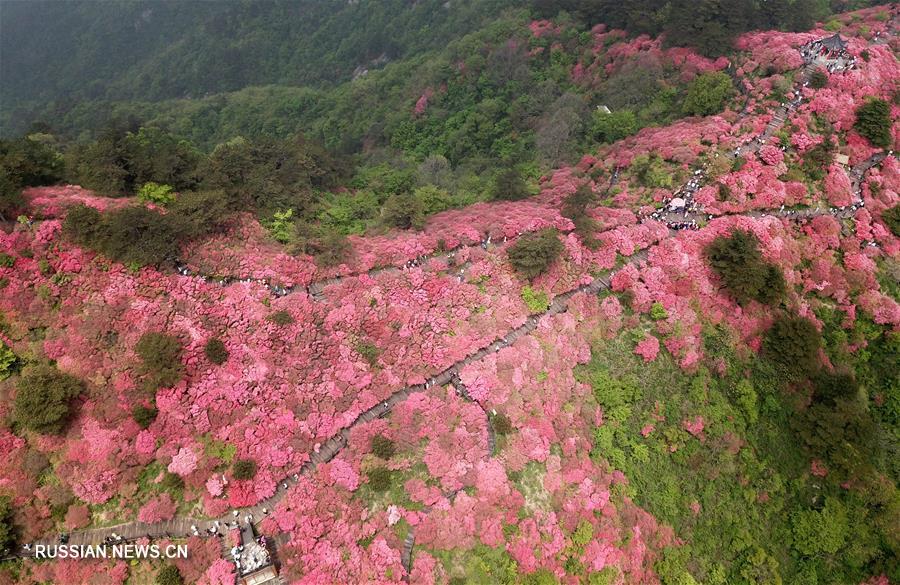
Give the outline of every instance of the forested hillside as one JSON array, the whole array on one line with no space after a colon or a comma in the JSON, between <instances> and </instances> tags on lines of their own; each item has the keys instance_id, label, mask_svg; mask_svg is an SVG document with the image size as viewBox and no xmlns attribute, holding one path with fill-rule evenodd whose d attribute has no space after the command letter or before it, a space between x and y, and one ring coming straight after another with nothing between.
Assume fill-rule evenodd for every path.
<instances>
[{"instance_id":1,"label":"forested hillside","mask_svg":"<svg viewBox=\"0 0 900 585\"><path fill-rule=\"evenodd\" d=\"M96 131L110 112L132 111L143 121L160 111L150 104L164 100L186 100L162 110L205 112L230 102L229 121L204 116L191 139L201 143L225 137L249 116L267 115L267 131L296 127L295 116L346 115L329 111L329 99L311 90L331 87L398 61L403 63L397 75L418 73L413 64L426 64L431 70L447 66L439 56L435 62L429 54L515 10L546 18L569 13L584 31L599 23L634 34L664 35L667 45L693 47L706 56L715 57L730 52L735 34L754 29L802 30L833 12L871 5L871 0L706 0L701 3L685 0L566 0L559 2L544 0L369 0L362 2L319 0L248 2L201 2L118 0L104 2L37 0L26 2L13 0L0 3L0 52L3 56L0 90L0 137L18 135L40 121L74 138L84 131ZM389 111L399 105L381 94L379 104ZM248 107L234 112L235 101ZM396 75L388 84L397 85Z\"/></svg>"},{"instance_id":2,"label":"forested hillside","mask_svg":"<svg viewBox=\"0 0 900 585\"><path fill-rule=\"evenodd\" d=\"M358 68L376 68L391 61L439 47L489 21L512 0L464 0L442 1L376 0L353 2L338 0L316 0L249 2L114 1L110 2L39 0L3 3L0 42L3 59L2 101L61 100L71 103L87 98L156 100L168 98L195 98L254 85L317 85L337 83L349 79Z\"/></svg>"}]
</instances>

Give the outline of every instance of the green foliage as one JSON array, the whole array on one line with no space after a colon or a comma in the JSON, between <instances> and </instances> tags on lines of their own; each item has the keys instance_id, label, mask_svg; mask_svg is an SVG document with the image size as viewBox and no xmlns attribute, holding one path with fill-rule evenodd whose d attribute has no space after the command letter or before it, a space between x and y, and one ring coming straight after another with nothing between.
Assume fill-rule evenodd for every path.
<instances>
[{"instance_id":1,"label":"green foliage","mask_svg":"<svg viewBox=\"0 0 900 585\"><path fill-rule=\"evenodd\" d=\"M575 531L572 536L572 543L579 549L583 549L589 543L590 543L593 537L593 525L589 522L583 519L577 526Z\"/></svg>"},{"instance_id":2,"label":"green foliage","mask_svg":"<svg viewBox=\"0 0 900 585\"><path fill-rule=\"evenodd\" d=\"M598 572L593 572L588 575L588 585L614 585L619 575L616 567L608 566Z\"/></svg>"},{"instance_id":3,"label":"green foliage","mask_svg":"<svg viewBox=\"0 0 900 585\"><path fill-rule=\"evenodd\" d=\"M173 386L184 376L184 367L181 360L183 350L181 341L175 336L160 332L150 331L142 335L135 347L135 351L142 361L142 372L146 377L146 383L149 388L154 389Z\"/></svg>"},{"instance_id":4,"label":"green foliage","mask_svg":"<svg viewBox=\"0 0 900 585\"><path fill-rule=\"evenodd\" d=\"M16 140L0 140L0 219L9 220L26 210L26 202L21 193L23 187L44 185L56 183L63 179L63 158L52 144L52 137L40 134L33 134Z\"/></svg>"},{"instance_id":5,"label":"green foliage","mask_svg":"<svg viewBox=\"0 0 900 585\"><path fill-rule=\"evenodd\" d=\"M232 466L232 474L235 479L240 480L248 480L254 478L257 472L257 463L251 459L237 459Z\"/></svg>"},{"instance_id":6,"label":"green foliage","mask_svg":"<svg viewBox=\"0 0 900 585\"><path fill-rule=\"evenodd\" d=\"M12 502L10 498L6 496L0 496L0 555L5 556L5 551L12 550L14 543L14 535Z\"/></svg>"},{"instance_id":7,"label":"green foliage","mask_svg":"<svg viewBox=\"0 0 900 585\"><path fill-rule=\"evenodd\" d=\"M267 320L277 325L281 326L285 326L294 323L294 318L288 311L284 310L280 310L274 312L267 317Z\"/></svg>"},{"instance_id":8,"label":"green foliage","mask_svg":"<svg viewBox=\"0 0 900 585\"><path fill-rule=\"evenodd\" d=\"M226 192L220 190L183 191L168 208L167 216L171 217L180 238L186 240L221 231L227 227L228 222L236 208L234 201Z\"/></svg>"},{"instance_id":9,"label":"green foliage","mask_svg":"<svg viewBox=\"0 0 900 585\"><path fill-rule=\"evenodd\" d=\"M807 319L797 316L789 316L781 315L777 319L766 333L763 346L765 354L770 360L780 365L789 371L802 376L809 375L819 367L819 358L818 353L821 343L821 337L812 322Z\"/></svg>"},{"instance_id":10,"label":"green foliage","mask_svg":"<svg viewBox=\"0 0 900 585\"><path fill-rule=\"evenodd\" d=\"M134 122L129 120L115 120L104 127L95 141L73 145L66 154L67 176L81 185L107 195L118 196L134 193L140 185L148 183L170 185L177 189L189 189L196 186L195 171L200 156L192 146L157 128L138 128ZM166 198L166 194L155 189L157 195Z\"/></svg>"},{"instance_id":11,"label":"green foliage","mask_svg":"<svg viewBox=\"0 0 900 585\"><path fill-rule=\"evenodd\" d=\"M156 576L155 581L156 585L184 585L184 580L178 568L172 564L168 564L159 570Z\"/></svg>"},{"instance_id":12,"label":"green foliage","mask_svg":"<svg viewBox=\"0 0 900 585\"><path fill-rule=\"evenodd\" d=\"M758 397L751 381L743 377L735 386L735 401L750 424L755 424L759 418Z\"/></svg>"},{"instance_id":13,"label":"green foliage","mask_svg":"<svg viewBox=\"0 0 900 585\"><path fill-rule=\"evenodd\" d=\"M845 544L849 530L849 520L846 508L837 498L828 497L822 510L804 510L795 512L791 517L793 540L793 547L803 555L812 556L823 554L829 555L837 553Z\"/></svg>"},{"instance_id":14,"label":"green foliage","mask_svg":"<svg viewBox=\"0 0 900 585\"><path fill-rule=\"evenodd\" d=\"M718 236L707 248L706 255L712 269L717 273L723 284L739 304L744 305L753 300L768 305L779 303L786 293L786 286L781 269L764 261L758 246L759 242L755 235L748 231L735 230L728 236Z\"/></svg>"},{"instance_id":15,"label":"green foliage","mask_svg":"<svg viewBox=\"0 0 900 585\"><path fill-rule=\"evenodd\" d=\"M8 179L18 188L53 184L62 180L64 172L64 162L62 156L56 147L54 137L44 134L31 134L15 140L0 140L0 168Z\"/></svg>"},{"instance_id":16,"label":"green foliage","mask_svg":"<svg viewBox=\"0 0 900 585\"><path fill-rule=\"evenodd\" d=\"M147 429L157 417L158 413L158 409L154 407L149 407L139 404L132 407L132 416L139 426L143 429Z\"/></svg>"},{"instance_id":17,"label":"green foliage","mask_svg":"<svg viewBox=\"0 0 900 585\"><path fill-rule=\"evenodd\" d=\"M583 184L573 193L564 199L561 214L572 221L575 226L575 232L581 239L585 246L592 250L598 249L600 242L593 236L598 228L596 221L588 215L587 208L594 202L596 198L589 184Z\"/></svg>"},{"instance_id":18,"label":"green foliage","mask_svg":"<svg viewBox=\"0 0 900 585\"><path fill-rule=\"evenodd\" d=\"M663 305L658 302L654 302L651 307L650 314L651 319L655 321L663 320L668 318L668 314Z\"/></svg>"},{"instance_id":19,"label":"green foliage","mask_svg":"<svg viewBox=\"0 0 900 585\"><path fill-rule=\"evenodd\" d=\"M434 185L425 185L414 190L414 194L415 198L422 202L423 212L426 216L444 211L455 206L455 201L449 192Z\"/></svg>"},{"instance_id":20,"label":"green foliage","mask_svg":"<svg viewBox=\"0 0 900 585\"><path fill-rule=\"evenodd\" d=\"M827 168L832 164L834 152L834 144L830 135L826 135L823 141L810 149L803 155L803 159L801 165L801 169L810 179L818 181L824 179Z\"/></svg>"},{"instance_id":21,"label":"green foliage","mask_svg":"<svg viewBox=\"0 0 900 585\"><path fill-rule=\"evenodd\" d=\"M382 467L374 467L367 472L368 482L370 489L376 492L382 492L386 491L390 488L392 481L392 472L388 468Z\"/></svg>"},{"instance_id":22,"label":"green foliage","mask_svg":"<svg viewBox=\"0 0 900 585\"><path fill-rule=\"evenodd\" d=\"M498 173L494 180L492 191L492 198L495 200L504 200L511 201L520 200L529 197L531 194L524 180L520 171L514 166L509 166Z\"/></svg>"},{"instance_id":23,"label":"green foliage","mask_svg":"<svg viewBox=\"0 0 900 585\"><path fill-rule=\"evenodd\" d=\"M687 115L705 116L717 113L722 110L727 99L733 90L731 78L726 74L721 72L709 72L700 75L689 85L683 106L683 110Z\"/></svg>"},{"instance_id":24,"label":"green foliage","mask_svg":"<svg viewBox=\"0 0 900 585\"><path fill-rule=\"evenodd\" d=\"M809 86L813 89L821 89L826 87L828 83L828 75L824 70L820 69L816 69L810 76Z\"/></svg>"},{"instance_id":25,"label":"green foliage","mask_svg":"<svg viewBox=\"0 0 900 585\"><path fill-rule=\"evenodd\" d=\"M900 203L886 210L882 214L882 219L887 226L894 235L900 237Z\"/></svg>"},{"instance_id":26,"label":"green foliage","mask_svg":"<svg viewBox=\"0 0 900 585\"><path fill-rule=\"evenodd\" d=\"M234 138L218 145L202 163L199 172L206 188L221 190L233 198L242 209L253 209L263 216L271 216L276 212L291 209L294 215L302 216L311 209L316 198L314 190L333 188L343 173L342 163L330 155L321 147L299 136L289 139L279 139L263 138L252 140L241 137Z\"/></svg>"},{"instance_id":27,"label":"green foliage","mask_svg":"<svg viewBox=\"0 0 900 585\"><path fill-rule=\"evenodd\" d=\"M140 201L165 206L171 203L175 200L175 195L172 187L168 185L152 182L148 182L143 184L137 192L137 196Z\"/></svg>"},{"instance_id":28,"label":"green foliage","mask_svg":"<svg viewBox=\"0 0 900 585\"><path fill-rule=\"evenodd\" d=\"M644 154L636 156L632 159L630 170L642 186L653 188L670 188L673 184L673 176L661 158L654 153L650 155Z\"/></svg>"},{"instance_id":29,"label":"green foliage","mask_svg":"<svg viewBox=\"0 0 900 585\"><path fill-rule=\"evenodd\" d=\"M177 474L166 471L163 475L160 485L165 491L176 493L183 491L185 484L183 478Z\"/></svg>"},{"instance_id":30,"label":"green foliage","mask_svg":"<svg viewBox=\"0 0 900 585\"><path fill-rule=\"evenodd\" d=\"M530 280L544 272L552 263L558 259L565 247L559 239L556 230L551 228L534 233L522 235L508 250L508 257L514 269L523 277Z\"/></svg>"},{"instance_id":31,"label":"green foliage","mask_svg":"<svg viewBox=\"0 0 900 585\"><path fill-rule=\"evenodd\" d=\"M857 108L854 129L867 139L875 146L886 149L890 147L892 141L891 128L890 105L884 100L876 98L871 98Z\"/></svg>"},{"instance_id":32,"label":"green foliage","mask_svg":"<svg viewBox=\"0 0 900 585\"><path fill-rule=\"evenodd\" d=\"M158 265L173 261L179 252L182 239L181 227L174 216L169 214L164 215L141 206L123 208L102 215L86 206L80 205L70 209L65 219L63 227L65 234L78 244L98 251L112 260L135 266Z\"/></svg>"},{"instance_id":33,"label":"green foliage","mask_svg":"<svg viewBox=\"0 0 900 585\"><path fill-rule=\"evenodd\" d=\"M425 213L423 202L412 192L402 192L391 195L385 202L381 214L382 220L387 226L404 230L412 229L419 230L424 226Z\"/></svg>"},{"instance_id":34,"label":"green foliage","mask_svg":"<svg viewBox=\"0 0 900 585\"><path fill-rule=\"evenodd\" d=\"M16 386L17 391L13 406L13 419L25 428L43 434L57 434L63 430L70 416L71 401L84 391L84 383L76 377L61 372L51 365L36 365L26 369Z\"/></svg>"},{"instance_id":35,"label":"green foliage","mask_svg":"<svg viewBox=\"0 0 900 585\"><path fill-rule=\"evenodd\" d=\"M374 368L378 366L378 361L381 351L375 344L367 341L360 341L355 346L356 351L363 357L370 366Z\"/></svg>"},{"instance_id":36,"label":"green foliage","mask_svg":"<svg viewBox=\"0 0 900 585\"><path fill-rule=\"evenodd\" d=\"M807 442L798 428L828 414L815 398L808 417L772 395L770 387L749 385L743 373L766 362L756 357L739 358L728 335L710 336L703 349L717 362L725 361L724 373L713 376L703 371L693 377L681 371L670 355L662 354L650 364L631 354L631 336L627 334L612 340L596 340L590 362L576 369L576 379L591 384L597 404L603 408L603 424L596 428L591 457L607 461L629 477L624 494L673 529L687 544L666 550L655 567L662 583L750 584L759 583L857 583L871 575L871 565L888 557L890 546L879 540L893 519L879 504L864 504L857 493L840 487L846 476L827 458L828 478L809 477L810 457L823 458L823 451ZM794 541L794 514L807 510L812 497L838 498L849 520L844 545L823 563L821 554L811 558L783 546ZM860 462L853 471L859 479L866 465L878 460L877 450L858 442L842 456ZM684 432L681 421L703 415L705 440L701 442ZM873 500L893 497L890 482L872 482ZM835 444L853 441L852 426L838 426ZM645 438L640 430L650 423L656 428ZM765 399L755 406L757 390ZM699 512L690 510L694 502L700 503Z\"/></svg>"},{"instance_id":37,"label":"green foliage","mask_svg":"<svg viewBox=\"0 0 900 585\"><path fill-rule=\"evenodd\" d=\"M229 357L229 353L223 341L218 338L210 338L204 346L204 353L209 361L217 365L221 365L225 363Z\"/></svg>"},{"instance_id":38,"label":"green foliage","mask_svg":"<svg viewBox=\"0 0 900 585\"><path fill-rule=\"evenodd\" d=\"M593 112L591 130L594 138L600 142L607 143L611 143L632 135L636 133L640 128L637 118L634 112L627 109L623 109L608 113L602 110L598 109Z\"/></svg>"},{"instance_id":39,"label":"green foliage","mask_svg":"<svg viewBox=\"0 0 900 585\"><path fill-rule=\"evenodd\" d=\"M551 571L545 568L541 568L533 572L523 575L521 581L522 585L558 585L559 581Z\"/></svg>"},{"instance_id":40,"label":"green foliage","mask_svg":"<svg viewBox=\"0 0 900 585\"><path fill-rule=\"evenodd\" d=\"M499 435L506 435L511 433L514 429L508 416L501 412L496 413L498 414L490 416L490 422L495 433Z\"/></svg>"},{"instance_id":41,"label":"green foliage","mask_svg":"<svg viewBox=\"0 0 900 585\"><path fill-rule=\"evenodd\" d=\"M267 222L266 226L273 238L280 243L289 243L294 232L293 209L288 209L281 211L275 211L271 220Z\"/></svg>"},{"instance_id":42,"label":"green foliage","mask_svg":"<svg viewBox=\"0 0 900 585\"><path fill-rule=\"evenodd\" d=\"M18 359L14 352L1 341L0 342L0 381L1 381L9 377L13 373L18 360Z\"/></svg>"},{"instance_id":43,"label":"green foliage","mask_svg":"<svg viewBox=\"0 0 900 585\"><path fill-rule=\"evenodd\" d=\"M231 463L236 455L237 449L235 445L226 443L219 441L208 439L206 441L205 452L209 457L218 459L226 463Z\"/></svg>"},{"instance_id":44,"label":"green foliage","mask_svg":"<svg viewBox=\"0 0 900 585\"><path fill-rule=\"evenodd\" d=\"M381 459L387 460L393 457L396 451L395 442L382 435L377 435L372 438L371 443L372 452Z\"/></svg>"},{"instance_id":45,"label":"green foliage","mask_svg":"<svg viewBox=\"0 0 900 585\"><path fill-rule=\"evenodd\" d=\"M312 255L318 265L328 267L340 264L348 259L352 249L350 243L345 234L331 227L301 221L295 224L295 231L292 239L297 253Z\"/></svg>"},{"instance_id":46,"label":"green foliage","mask_svg":"<svg viewBox=\"0 0 900 585\"><path fill-rule=\"evenodd\" d=\"M451 568L451 583L467 584L474 583L486 583L501 585L519 585L522 577L515 561L504 547L490 548L480 543L461 554L450 554L440 551L436 555L443 560L444 565Z\"/></svg>"},{"instance_id":47,"label":"green foliage","mask_svg":"<svg viewBox=\"0 0 900 585\"><path fill-rule=\"evenodd\" d=\"M76 205L68 209L62 226L64 235L71 239L76 243L84 246L93 245L99 238L99 234L102 229L102 218L99 212L95 208L84 205Z\"/></svg>"},{"instance_id":48,"label":"green foliage","mask_svg":"<svg viewBox=\"0 0 900 585\"><path fill-rule=\"evenodd\" d=\"M549 306L549 299L546 292L535 290L529 285L525 285L522 289L521 294L521 298L526 305L530 313L540 313L547 310Z\"/></svg>"}]
</instances>

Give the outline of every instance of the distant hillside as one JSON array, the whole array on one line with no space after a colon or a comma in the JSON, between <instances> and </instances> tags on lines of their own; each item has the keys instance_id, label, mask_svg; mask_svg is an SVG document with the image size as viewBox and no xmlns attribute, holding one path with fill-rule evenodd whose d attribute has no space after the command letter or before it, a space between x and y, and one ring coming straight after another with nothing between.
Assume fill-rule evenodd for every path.
<instances>
[{"instance_id":1,"label":"distant hillside","mask_svg":"<svg viewBox=\"0 0 900 585\"><path fill-rule=\"evenodd\" d=\"M440 46L493 18L500 10L516 0L275 0L263 2L233 2L133 1L111 0L100 2L77 0L64 2L37 0L0 3L0 47L3 83L0 98L4 104L35 100L130 99L155 100L169 98L199 97L254 85L317 85L345 81L357 70Z\"/></svg>"},{"instance_id":2,"label":"distant hillside","mask_svg":"<svg viewBox=\"0 0 900 585\"><path fill-rule=\"evenodd\" d=\"M42 0L2 0L0 10L0 137L18 135L40 120L72 137L92 132L114 111L131 113L146 121L157 113L151 104L167 100L235 100L230 94L250 89L255 97L271 91L263 86L291 87L295 105L312 100L307 90L327 90L390 63L403 63L402 73L411 73L414 66L469 34L497 26L510 13L575 21L584 32L598 22L636 34L664 35L666 46L691 46L706 57L729 53L734 35L753 29L805 30L834 11L870 5L872 0L704 0L542 0L273 0L264 2L145 0L66 1ZM201 131L181 132L200 142L229 136L231 128L200 120ZM247 126L247 119L231 120L232 125ZM287 126L311 126L297 123L293 115ZM268 100L263 110L281 106ZM284 123L275 133L287 133ZM411 80L398 78L396 86Z\"/></svg>"}]
</instances>

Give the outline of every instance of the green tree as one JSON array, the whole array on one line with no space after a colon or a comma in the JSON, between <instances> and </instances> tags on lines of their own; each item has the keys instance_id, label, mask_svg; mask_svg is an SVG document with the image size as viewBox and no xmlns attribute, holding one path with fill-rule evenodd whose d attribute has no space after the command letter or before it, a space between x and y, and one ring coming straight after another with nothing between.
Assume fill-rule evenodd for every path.
<instances>
[{"instance_id":1,"label":"green tree","mask_svg":"<svg viewBox=\"0 0 900 585\"><path fill-rule=\"evenodd\" d=\"M817 69L811 74L810 79L809 86L814 89L821 89L826 87L828 83L828 75L821 69Z\"/></svg>"},{"instance_id":2,"label":"green tree","mask_svg":"<svg viewBox=\"0 0 900 585\"><path fill-rule=\"evenodd\" d=\"M417 230L422 228L424 224L424 207L422 201L412 192L407 192L393 194L386 200L382 209L382 219L387 226L404 230L413 229Z\"/></svg>"},{"instance_id":3,"label":"green tree","mask_svg":"<svg viewBox=\"0 0 900 585\"><path fill-rule=\"evenodd\" d=\"M175 195L171 186L163 184L159 184L154 182L147 182L142 185L138 191L137 196L140 201L165 206L171 203L175 200Z\"/></svg>"},{"instance_id":4,"label":"green tree","mask_svg":"<svg viewBox=\"0 0 900 585\"><path fill-rule=\"evenodd\" d=\"M733 89L731 78L727 74L720 72L709 72L700 75L689 84L683 107L684 114L699 116L705 116L720 112Z\"/></svg>"},{"instance_id":5,"label":"green tree","mask_svg":"<svg viewBox=\"0 0 900 585\"><path fill-rule=\"evenodd\" d=\"M221 339L215 338L210 338L206 343L204 347L204 353L211 362L217 365L221 365L225 363L229 357L229 353L224 343Z\"/></svg>"},{"instance_id":6,"label":"green tree","mask_svg":"<svg viewBox=\"0 0 900 585\"><path fill-rule=\"evenodd\" d=\"M424 215L429 215L447 210L454 206L450 193L445 190L433 185L425 185L414 190L414 196L422 202Z\"/></svg>"},{"instance_id":7,"label":"green tree","mask_svg":"<svg viewBox=\"0 0 900 585\"><path fill-rule=\"evenodd\" d=\"M845 545L849 531L849 520L846 508L836 497L827 497L824 507L820 510L802 510L791 514L791 523L794 548L804 556L813 556L824 554L830 555L836 553Z\"/></svg>"},{"instance_id":8,"label":"green tree","mask_svg":"<svg viewBox=\"0 0 900 585\"><path fill-rule=\"evenodd\" d=\"M147 429L157 417L158 413L158 409L154 407L149 407L139 404L133 407L132 412L132 416L139 426L143 429Z\"/></svg>"},{"instance_id":9,"label":"green tree","mask_svg":"<svg viewBox=\"0 0 900 585\"><path fill-rule=\"evenodd\" d=\"M274 312L267 317L267 320L277 325L281 326L285 326L294 323L294 318L288 311L284 310L280 310Z\"/></svg>"},{"instance_id":10,"label":"green tree","mask_svg":"<svg viewBox=\"0 0 900 585\"><path fill-rule=\"evenodd\" d=\"M577 188L575 192L565 198L561 210L561 214L572 221L575 226L575 232L581 239L584 245L592 250L599 248L600 242L593 236L598 228L597 222L587 214L588 206L594 203L596 197L589 184L583 184Z\"/></svg>"},{"instance_id":11,"label":"green tree","mask_svg":"<svg viewBox=\"0 0 900 585\"><path fill-rule=\"evenodd\" d=\"M14 352L1 341L0 342L0 380L3 380L9 377L13 372L16 366L18 359Z\"/></svg>"},{"instance_id":12,"label":"green tree","mask_svg":"<svg viewBox=\"0 0 900 585\"><path fill-rule=\"evenodd\" d=\"M871 98L857 108L854 128L875 146L886 149L890 147L892 142L891 131L890 105L884 100L876 98Z\"/></svg>"},{"instance_id":13,"label":"green tree","mask_svg":"<svg viewBox=\"0 0 900 585\"><path fill-rule=\"evenodd\" d=\"M23 212L27 205L21 192L24 187L53 184L62 180L64 172L64 162L62 156L51 144L53 140L51 136L35 134L15 140L0 140L0 218L8 220Z\"/></svg>"},{"instance_id":14,"label":"green tree","mask_svg":"<svg viewBox=\"0 0 900 585\"><path fill-rule=\"evenodd\" d=\"M83 204L79 204L69 208L63 223L63 234L77 244L88 247L99 245L98 236L102 229L102 218L98 210L92 207Z\"/></svg>"},{"instance_id":15,"label":"green tree","mask_svg":"<svg viewBox=\"0 0 900 585\"><path fill-rule=\"evenodd\" d=\"M222 190L182 191L177 198L168 207L167 215L171 217L175 230L182 239L196 238L205 235L222 231L227 225L236 210L235 199Z\"/></svg>"},{"instance_id":16,"label":"green tree","mask_svg":"<svg viewBox=\"0 0 900 585\"><path fill-rule=\"evenodd\" d=\"M595 110L592 116L592 122L591 131L596 140L605 143L611 143L636 133L640 128L637 118L634 112L628 109L621 109L609 113L599 110Z\"/></svg>"},{"instance_id":17,"label":"green tree","mask_svg":"<svg viewBox=\"0 0 900 585\"><path fill-rule=\"evenodd\" d=\"M135 350L142 362L142 370L146 377L146 384L153 389L173 386L184 376L184 367L181 361L183 350L181 341L175 336L160 332L151 331L143 334L136 345Z\"/></svg>"},{"instance_id":18,"label":"green tree","mask_svg":"<svg viewBox=\"0 0 900 585\"><path fill-rule=\"evenodd\" d=\"M815 371L819 365L819 349L821 345L821 337L812 322L807 319L797 316L779 316L767 332L764 341L764 352L769 359L798 374L807 375Z\"/></svg>"},{"instance_id":19,"label":"green tree","mask_svg":"<svg viewBox=\"0 0 900 585\"><path fill-rule=\"evenodd\" d=\"M27 202L22 194L22 187L11 178L8 170L0 164L0 220L8 221L23 213L27 206Z\"/></svg>"},{"instance_id":20,"label":"green tree","mask_svg":"<svg viewBox=\"0 0 900 585\"><path fill-rule=\"evenodd\" d=\"M531 194L524 180L520 171L514 166L509 166L498 173L495 178L492 187L491 195L494 200L504 200L511 201L520 200L529 197Z\"/></svg>"},{"instance_id":21,"label":"green tree","mask_svg":"<svg viewBox=\"0 0 900 585\"><path fill-rule=\"evenodd\" d=\"M894 235L900 237L900 203L886 210L882 214L882 219L884 222Z\"/></svg>"},{"instance_id":22,"label":"green tree","mask_svg":"<svg viewBox=\"0 0 900 585\"><path fill-rule=\"evenodd\" d=\"M527 285L522 288L521 297L527 307L532 314L546 311L549 305L549 299L547 293L533 289L531 286Z\"/></svg>"},{"instance_id":23,"label":"green tree","mask_svg":"<svg viewBox=\"0 0 900 585\"><path fill-rule=\"evenodd\" d=\"M140 127L138 131L127 133L123 140L123 147L125 151L126 165L130 178L130 182L136 186L151 183L171 186L178 191L192 189L197 186L197 167L201 160L201 155L193 145L186 141L178 139L168 132L158 128Z\"/></svg>"},{"instance_id":24,"label":"green tree","mask_svg":"<svg viewBox=\"0 0 900 585\"><path fill-rule=\"evenodd\" d=\"M130 123L116 121L107 125L95 141L75 145L66 152L67 175L75 182L84 187L108 196L123 196L131 193L134 187L133 177L128 168L128 154L125 139Z\"/></svg>"},{"instance_id":25,"label":"green tree","mask_svg":"<svg viewBox=\"0 0 900 585\"><path fill-rule=\"evenodd\" d=\"M0 140L0 168L4 169L11 181L19 187L25 187L55 184L63 180L65 168L64 159L56 147L54 137L44 134L33 134L14 140Z\"/></svg>"},{"instance_id":26,"label":"green tree","mask_svg":"<svg viewBox=\"0 0 900 585\"><path fill-rule=\"evenodd\" d=\"M654 188L670 188L673 184L673 175L666 167L665 162L655 153L650 155L646 154L635 156L632 160L630 168L631 172L642 186Z\"/></svg>"},{"instance_id":27,"label":"green tree","mask_svg":"<svg viewBox=\"0 0 900 585\"><path fill-rule=\"evenodd\" d=\"M368 479L368 484L371 489L376 492L383 492L390 488L392 481L392 471L384 467L374 467L368 471L367 475Z\"/></svg>"},{"instance_id":28,"label":"green tree","mask_svg":"<svg viewBox=\"0 0 900 585\"><path fill-rule=\"evenodd\" d=\"M184 585L184 580L179 570L175 565L168 564L158 571L155 581L156 585Z\"/></svg>"},{"instance_id":29,"label":"green tree","mask_svg":"<svg viewBox=\"0 0 900 585\"><path fill-rule=\"evenodd\" d=\"M294 252L313 256L317 265L328 267L339 265L347 260L351 255L352 247L346 235L334 228L306 221L298 221L295 225L295 232L293 238Z\"/></svg>"},{"instance_id":30,"label":"green tree","mask_svg":"<svg viewBox=\"0 0 900 585\"><path fill-rule=\"evenodd\" d=\"M294 232L293 209L286 209L288 210L275 211L271 220L267 222L266 226L274 239L281 243L289 243Z\"/></svg>"},{"instance_id":31,"label":"green tree","mask_svg":"<svg viewBox=\"0 0 900 585\"><path fill-rule=\"evenodd\" d=\"M561 254L564 247L557 234L555 229L550 228L521 236L508 250L508 257L514 269L525 278L530 280L544 272Z\"/></svg>"},{"instance_id":32,"label":"green tree","mask_svg":"<svg viewBox=\"0 0 900 585\"><path fill-rule=\"evenodd\" d=\"M240 480L248 480L254 478L257 472L257 463L251 459L239 459L234 462L232 466L232 474L235 479Z\"/></svg>"},{"instance_id":33,"label":"green tree","mask_svg":"<svg viewBox=\"0 0 900 585\"><path fill-rule=\"evenodd\" d=\"M394 441L382 435L377 435L372 437L371 444L372 452L380 458L386 460L392 458L395 453L396 449Z\"/></svg>"},{"instance_id":34,"label":"green tree","mask_svg":"<svg viewBox=\"0 0 900 585\"><path fill-rule=\"evenodd\" d=\"M786 293L786 285L781 270L776 266L765 262L759 249L759 242L755 235L748 231L737 229L728 236L719 236L709 245L706 251L707 260L724 285L739 304L743 305L753 300L768 305L779 303Z\"/></svg>"},{"instance_id":35,"label":"green tree","mask_svg":"<svg viewBox=\"0 0 900 585\"><path fill-rule=\"evenodd\" d=\"M499 435L507 435L513 431L513 426L508 416L503 413L498 413L490 417L490 422L495 433Z\"/></svg>"},{"instance_id":36,"label":"green tree","mask_svg":"<svg viewBox=\"0 0 900 585\"><path fill-rule=\"evenodd\" d=\"M71 224L67 219L68 232L76 234L76 242L95 250L112 260L132 266L160 265L171 262L177 257L182 239L180 227L174 217L168 214L164 215L141 206L135 206L112 211L103 215L99 223L94 223L93 218L98 217L92 213L82 209Z\"/></svg>"},{"instance_id":37,"label":"green tree","mask_svg":"<svg viewBox=\"0 0 900 585\"><path fill-rule=\"evenodd\" d=\"M651 307L650 314L651 319L657 321L662 320L668 318L668 314L663 305L658 302L654 302Z\"/></svg>"},{"instance_id":38,"label":"green tree","mask_svg":"<svg viewBox=\"0 0 900 585\"><path fill-rule=\"evenodd\" d=\"M43 434L57 434L63 430L71 413L71 401L84 391L84 383L76 377L61 372L51 365L36 365L25 370L16 387L17 391L13 407L13 419L27 429Z\"/></svg>"},{"instance_id":39,"label":"green tree","mask_svg":"<svg viewBox=\"0 0 900 585\"><path fill-rule=\"evenodd\" d=\"M0 557L5 556L5 552L12 550L14 542L14 534L12 502L10 498L6 496L0 496Z\"/></svg>"}]
</instances>

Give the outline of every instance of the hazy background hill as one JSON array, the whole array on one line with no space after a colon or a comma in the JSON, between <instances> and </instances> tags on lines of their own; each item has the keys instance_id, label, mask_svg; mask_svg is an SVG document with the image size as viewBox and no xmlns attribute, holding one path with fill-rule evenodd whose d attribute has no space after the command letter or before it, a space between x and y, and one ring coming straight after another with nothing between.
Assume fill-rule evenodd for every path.
<instances>
[{"instance_id":1,"label":"hazy background hill","mask_svg":"<svg viewBox=\"0 0 900 585\"><path fill-rule=\"evenodd\" d=\"M88 102L101 103L100 112L109 112L106 102L157 102L162 100L202 98L258 86L325 88L350 80L354 74L439 51L451 42L491 24L510 9L526 10L532 17L551 17L566 11L585 28L601 22L639 34L665 34L669 44L695 46L701 53L712 55L726 53L735 34L754 28L803 29L832 12L851 9L872 3L865 0L469 0L270 0L262 2L143 0L65 1L49 0L3 0L0 9L0 135L9 136L25 132L33 121L53 122ZM96 130L94 120L80 115L79 122L65 121L66 131Z\"/></svg>"},{"instance_id":2,"label":"hazy background hill","mask_svg":"<svg viewBox=\"0 0 900 585\"><path fill-rule=\"evenodd\" d=\"M3 1L0 23L0 48L3 64L2 98L4 103L32 100L129 99L153 100L202 96L257 85L320 85L348 80L358 67L368 67L439 47L494 17L498 11L516 0L368 0L364 1L306 0L251 2L115 1L53 1Z\"/></svg>"}]
</instances>

